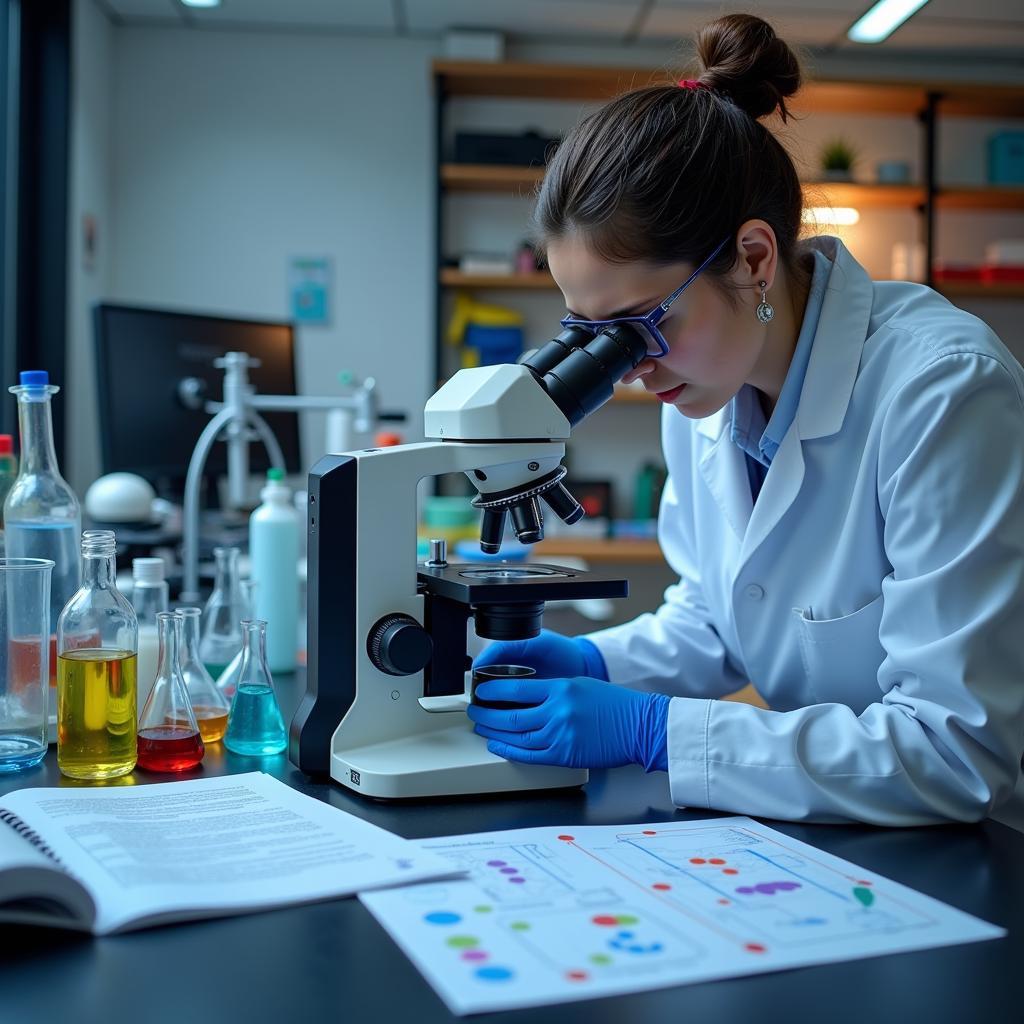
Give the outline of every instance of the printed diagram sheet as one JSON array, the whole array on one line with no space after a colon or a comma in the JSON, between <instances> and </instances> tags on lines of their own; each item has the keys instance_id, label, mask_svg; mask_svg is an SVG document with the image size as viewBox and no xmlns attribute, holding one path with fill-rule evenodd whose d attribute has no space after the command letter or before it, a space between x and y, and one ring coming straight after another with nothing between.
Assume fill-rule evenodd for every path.
<instances>
[{"instance_id":1,"label":"printed diagram sheet","mask_svg":"<svg viewBox=\"0 0 1024 1024\"><path fill-rule=\"evenodd\" d=\"M469 878L361 894L360 898L456 1014L531 1006L1000 937L1005 931L748 819L736 817L703 821L559 829L539 828L426 840L418 845L448 859Z\"/></svg>"}]
</instances>

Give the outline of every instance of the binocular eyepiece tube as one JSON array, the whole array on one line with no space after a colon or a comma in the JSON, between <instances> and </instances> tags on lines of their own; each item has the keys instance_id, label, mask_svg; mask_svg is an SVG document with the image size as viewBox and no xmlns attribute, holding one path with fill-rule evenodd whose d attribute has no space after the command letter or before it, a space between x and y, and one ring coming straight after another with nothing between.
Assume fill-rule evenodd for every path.
<instances>
[{"instance_id":1,"label":"binocular eyepiece tube","mask_svg":"<svg viewBox=\"0 0 1024 1024\"><path fill-rule=\"evenodd\" d=\"M614 385L631 369L635 368L647 356L647 342L637 330L626 324L616 324L595 335L579 327L569 327L523 361L569 421L574 426L612 397Z\"/></svg>"}]
</instances>

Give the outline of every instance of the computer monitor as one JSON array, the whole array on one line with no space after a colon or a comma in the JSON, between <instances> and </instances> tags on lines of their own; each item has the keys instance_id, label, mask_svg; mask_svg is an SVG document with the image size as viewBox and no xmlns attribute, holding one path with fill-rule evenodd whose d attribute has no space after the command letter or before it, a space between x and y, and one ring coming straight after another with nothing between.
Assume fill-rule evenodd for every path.
<instances>
[{"instance_id":1,"label":"computer monitor","mask_svg":"<svg viewBox=\"0 0 1024 1024\"><path fill-rule=\"evenodd\" d=\"M180 492L195 443L212 415L185 406L179 397L178 382L190 376L207 382L205 401L220 401L223 397L224 370L214 367L214 360L229 351L243 351L262 363L248 373L258 393L295 395L294 334L291 324L101 303L94 308L98 404L103 472L126 471L142 475L162 491ZM280 443L289 473L302 473L298 414L285 412L262 413ZM216 443L203 470L208 477L227 473L226 444ZM264 473L270 464L263 444L259 441L250 445L250 468L254 474Z\"/></svg>"}]
</instances>

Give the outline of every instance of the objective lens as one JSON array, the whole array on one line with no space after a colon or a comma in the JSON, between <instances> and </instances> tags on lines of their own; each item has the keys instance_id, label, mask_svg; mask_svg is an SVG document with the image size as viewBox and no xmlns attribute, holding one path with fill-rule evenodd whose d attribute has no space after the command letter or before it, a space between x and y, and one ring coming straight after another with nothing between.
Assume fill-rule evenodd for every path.
<instances>
[{"instance_id":1,"label":"objective lens","mask_svg":"<svg viewBox=\"0 0 1024 1024\"><path fill-rule=\"evenodd\" d=\"M543 517L539 504L535 498L529 498L517 505L513 506L511 510L512 524L518 540L524 544L536 543L543 539Z\"/></svg>"}]
</instances>

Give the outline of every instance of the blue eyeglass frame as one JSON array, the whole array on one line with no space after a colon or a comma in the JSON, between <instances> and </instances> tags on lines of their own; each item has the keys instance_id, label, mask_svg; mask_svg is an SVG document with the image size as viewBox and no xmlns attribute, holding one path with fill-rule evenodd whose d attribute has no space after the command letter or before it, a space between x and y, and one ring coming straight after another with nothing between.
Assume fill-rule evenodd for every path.
<instances>
[{"instance_id":1,"label":"blue eyeglass frame","mask_svg":"<svg viewBox=\"0 0 1024 1024\"><path fill-rule=\"evenodd\" d=\"M559 322L564 327L576 327L591 331L595 335L607 327L622 324L637 324L645 328L650 336L659 346L660 352L648 352L648 358L660 358L668 354L669 345L657 326L672 305L685 290L702 272L721 251L731 239L726 237L677 289L647 314L635 316L626 316L603 320L588 320L568 315Z\"/></svg>"}]
</instances>

